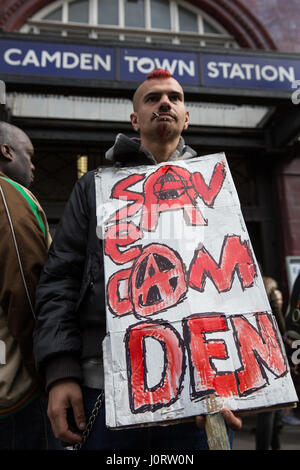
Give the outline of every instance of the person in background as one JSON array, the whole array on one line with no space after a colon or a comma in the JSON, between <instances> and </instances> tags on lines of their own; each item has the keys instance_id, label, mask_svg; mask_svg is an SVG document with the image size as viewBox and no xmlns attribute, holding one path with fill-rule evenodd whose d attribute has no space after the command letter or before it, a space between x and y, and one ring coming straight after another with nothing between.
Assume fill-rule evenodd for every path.
<instances>
[{"instance_id":1,"label":"person in background","mask_svg":"<svg viewBox=\"0 0 300 470\"><path fill-rule=\"evenodd\" d=\"M277 411L264 412L257 414L256 439L256 450L280 450L280 432L284 424L299 425L300 421L293 414L290 409L277 410ZM276 280L271 277L265 276L263 274L263 281L272 311L276 319L283 341L286 351L287 356L290 360L289 347L289 341L287 336L286 321L282 311L283 307L283 296Z\"/></svg>"},{"instance_id":2,"label":"person in background","mask_svg":"<svg viewBox=\"0 0 300 470\"><path fill-rule=\"evenodd\" d=\"M27 450L47 448L46 415L42 403L43 386L35 370L32 348L32 333L35 321L33 308L35 297L35 290L47 253L51 241L45 214L37 200L28 189L33 180L34 167L32 160L34 149L30 139L21 129L5 122L0 121L0 217L1 229L0 252L0 390L0 450Z\"/></svg>"},{"instance_id":3,"label":"person in background","mask_svg":"<svg viewBox=\"0 0 300 470\"><path fill-rule=\"evenodd\" d=\"M256 431L256 450L280 450L280 431L282 426L281 421L281 411L270 411L268 412L261 412L257 414ZM283 337L285 333L285 323L282 310L283 304L283 299L282 292L279 290L277 281L271 277L265 276L263 275L262 277L271 308L272 312L276 319L280 333Z\"/></svg>"},{"instance_id":4,"label":"person in background","mask_svg":"<svg viewBox=\"0 0 300 470\"><path fill-rule=\"evenodd\" d=\"M300 379L299 354L297 348L299 352L300 340L300 272L294 282L285 317L286 330L284 338L285 346L293 380L299 399L300 389ZM299 402L295 414L294 410L287 410L287 412L282 414L281 419L283 424L296 426L300 426L300 419L296 416L299 415Z\"/></svg>"}]
</instances>

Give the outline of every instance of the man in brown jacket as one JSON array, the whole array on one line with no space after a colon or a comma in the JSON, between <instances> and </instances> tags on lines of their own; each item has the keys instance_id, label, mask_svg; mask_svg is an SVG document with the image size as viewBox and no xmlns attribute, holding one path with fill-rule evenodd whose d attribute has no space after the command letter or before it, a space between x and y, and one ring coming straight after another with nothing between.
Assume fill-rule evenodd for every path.
<instances>
[{"instance_id":1,"label":"man in brown jacket","mask_svg":"<svg viewBox=\"0 0 300 470\"><path fill-rule=\"evenodd\" d=\"M34 166L31 161L34 153L34 148L29 138L21 129L4 122L0 122L0 220L1 228L0 251L0 449L40 449L47 448L46 426L46 416L42 407L41 386L35 372L32 351L32 331L35 319L33 309L35 290L50 242L50 237L46 217L39 203L28 189L33 180Z\"/></svg>"}]
</instances>

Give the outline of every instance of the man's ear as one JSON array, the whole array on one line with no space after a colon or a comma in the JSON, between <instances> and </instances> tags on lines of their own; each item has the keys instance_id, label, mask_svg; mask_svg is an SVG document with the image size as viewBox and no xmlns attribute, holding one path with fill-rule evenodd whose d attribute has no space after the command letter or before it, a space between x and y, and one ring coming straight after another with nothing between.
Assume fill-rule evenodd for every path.
<instances>
[{"instance_id":1,"label":"man's ear","mask_svg":"<svg viewBox=\"0 0 300 470\"><path fill-rule=\"evenodd\" d=\"M138 132L139 130L138 120L137 115L134 111L130 116L131 123L132 125L134 130Z\"/></svg>"},{"instance_id":2,"label":"man's ear","mask_svg":"<svg viewBox=\"0 0 300 470\"><path fill-rule=\"evenodd\" d=\"M7 160L12 161L14 160L14 156L13 156L11 147L7 144L2 144L0 147L0 154L2 157L3 158Z\"/></svg>"},{"instance_id":3,"label":"man's ear","mask_svg":"<svg viewBox=\"0 0 300 470\"><path fill-rule=\"evenodd\" d=\"M183 130L186 130L188 128L189 122L189 111L186 111L185 121L184 125Z\"/></svg>"}]
</instances>

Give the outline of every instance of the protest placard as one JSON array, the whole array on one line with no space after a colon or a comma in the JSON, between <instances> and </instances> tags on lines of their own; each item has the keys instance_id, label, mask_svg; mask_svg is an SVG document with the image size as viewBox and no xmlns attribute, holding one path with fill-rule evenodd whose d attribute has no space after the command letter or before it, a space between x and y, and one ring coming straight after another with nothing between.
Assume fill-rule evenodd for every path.
<instances>
[{"instance_id":1,"label":"protest placard","mask_svg":"<svg viewBox=\"0 0 300 470\"><path fill-rule=\"evenodd\" d=\"M269 304L255 256L242 214L239 201L225 155L221 153L181 161L126 168L101 168L96 175L97 227L98 236L103 238L106 297L107 335L103 344L105 376L105 401L107 427L114 428L171 422L227 407L232 410L255 410L278 406L285 407L297 401L281 337Z\"/></svg>"}]
</instances>

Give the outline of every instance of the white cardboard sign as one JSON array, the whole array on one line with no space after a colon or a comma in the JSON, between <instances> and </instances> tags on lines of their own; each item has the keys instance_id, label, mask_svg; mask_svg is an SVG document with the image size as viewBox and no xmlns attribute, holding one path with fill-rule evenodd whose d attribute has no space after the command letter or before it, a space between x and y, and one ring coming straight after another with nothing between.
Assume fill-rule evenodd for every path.
<instances>
[{"instance_id":1,"label":"white cardboard sign","mask_svg":"<svg viewBox=\"0 0 300 470\"><path fill-rule=\"evenodd\" d=\"M242 215L238 198L226 159L225 154L215 154L182 161L127 168L103 168L96 173L97 235L103 239L106 298L107 335L103 343L107 427L118 428L178 420L228 407L232 410L249 410L289 404L297 401L278 327L271 311L257 263Z\"/></svg>"}]
</instances>

